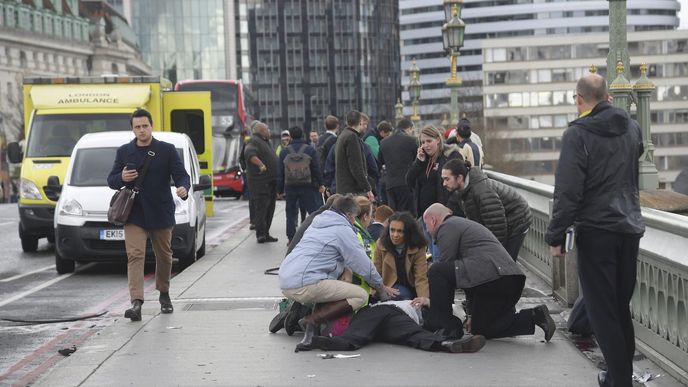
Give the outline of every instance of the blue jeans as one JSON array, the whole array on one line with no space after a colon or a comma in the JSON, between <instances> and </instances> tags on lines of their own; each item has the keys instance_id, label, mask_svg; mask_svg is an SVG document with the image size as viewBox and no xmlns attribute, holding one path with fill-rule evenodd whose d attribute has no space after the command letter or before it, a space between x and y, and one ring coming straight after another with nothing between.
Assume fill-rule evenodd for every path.
<instances>
[{"instance_id":1,"label":"blue jeans","mask_svg":"<svg viewBox=\"0 0 688 387\"><path fill-rule=\"evenodd\" d=\"M302 208L309 214L315 211L319 208L315 202L314 187L285 187L286 213L286 231L288 239L290 240L294 237L296 230L296 226L299 212L299 208Z\"/></svg>"},{"instance_id":2,"label":"blue jeans","mask_svg":"<svg viewBox=\"0 0 688 387\"><path fill-rule=\"evenodd\" d=\"M432 262L435 263L440 261L440 256L439 249L435 241L427 230L427 228L423 220L422 215L418 220L420 224L426 239L428 242L428 248L432 256Z\"/></svg>"},{"instance_id":3,"label":"blue jeans","mask_svg":"<svg viewBox=\"0 0 688 387\"><path fill-rule=\"evenodd\" d=\"M415 298L416 297L416 293L414 289L410 287L396 283L393 286L393 288L399 290L399 295L392 300L396 300L394 301L402 300L411 300Z\"/></svg>"}]
</instances>

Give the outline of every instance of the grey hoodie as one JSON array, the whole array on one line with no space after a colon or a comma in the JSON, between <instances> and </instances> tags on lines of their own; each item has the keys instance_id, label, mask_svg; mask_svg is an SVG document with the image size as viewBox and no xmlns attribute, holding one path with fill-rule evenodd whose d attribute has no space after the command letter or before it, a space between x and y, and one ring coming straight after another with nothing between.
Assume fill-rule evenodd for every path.
<instances>
[{"instance_id":1,"label":"grey hoodie","mask_svg":"<svg viewBox=\"0 0 688 387\"><path fill-rule=\"evenodd\" d=\"M281 264L279 272L280 289L294 289L314 284L325 279L337 279L342 273L345 267L349 267L352 271L365 279L372 288L379 289L382 285L382 279L360 244L352 226L345 216L332 210L326 210L315 218L297 245Z\"/></svg>"}]
</instances>

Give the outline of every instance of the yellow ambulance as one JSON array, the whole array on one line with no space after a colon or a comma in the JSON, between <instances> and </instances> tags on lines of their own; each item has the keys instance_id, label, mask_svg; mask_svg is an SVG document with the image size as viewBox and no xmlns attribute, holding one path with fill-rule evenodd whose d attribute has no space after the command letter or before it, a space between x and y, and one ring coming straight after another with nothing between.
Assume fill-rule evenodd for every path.
<instances>
[{"instance_id":1,"label":"yellow ambulance","mask_svg":"<svg viewBox=\"0 0 688 387\"><path fill-rule=\"evenodd\" d=\"M27 252L36 251L39 239L47 237L49 242L54 242L54 213L59 194L60 181L64 179L74 146L83 134L107 131L130 131L130 115L138 106L147 110L152 114L154 131L183 132L190 137L197 153L202 174L212 175L212 125L210 92L173 92L171 82L161 77L149 76L105 76L101 77L56 78L26 78L23 85L25 136L24 144L16 143L8 144L8 157L12 163L22 163L18 207L20 216L19 231L23 250ZM205 191L207 216L212 216L213 208L212 187ZM61 180L56 182L54 178L48 181L48 176L57 176Z\"/></svg>"}]
</instances>

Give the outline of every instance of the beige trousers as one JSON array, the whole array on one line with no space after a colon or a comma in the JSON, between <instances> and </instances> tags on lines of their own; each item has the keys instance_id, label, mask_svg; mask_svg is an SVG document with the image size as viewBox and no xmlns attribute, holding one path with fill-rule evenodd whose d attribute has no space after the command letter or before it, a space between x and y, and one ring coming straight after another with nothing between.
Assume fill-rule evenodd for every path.
<instances>
[{"instance_id":1,"label":"beige trousers","mask_svg":"<svg viewBox=\"0 0 688 387\"><path fill-rule=\"evenodd\" d=\"M357 285L342 281L326 279L328 280L322 280L314 284L294 289L282 289L283 294L287 297L303 304L329 302L345 299L355 312L365 305L368 299L368 293L363 289Z\"/></svg>"},{"instance_id":2,"label":"beige trousers","mask_svg":"<svg viewBox=\"0 0 688 387\"><path fill-rule=\"evenodd\" d=\"M150 230L146 230L134 224L124 224L125 239L125 243L128 260L127 272L128 276L128 284L130 295L132 301L136 299L144 300L144 270L146 243L147 239L151 239L152 245L156 259L156 289L162 292L168 292L169 290L172 265L172 255L171 244L172 228Z\"/></svg>"}]
</instances>

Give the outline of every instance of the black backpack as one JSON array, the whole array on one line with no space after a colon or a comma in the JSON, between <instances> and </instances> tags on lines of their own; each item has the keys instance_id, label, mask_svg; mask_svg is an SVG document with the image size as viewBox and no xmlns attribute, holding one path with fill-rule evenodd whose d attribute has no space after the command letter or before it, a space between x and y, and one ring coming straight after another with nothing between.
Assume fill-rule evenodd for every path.
<instances>
[{"instance_id":1,"label":"black backpack","mask_svg":"<svg viewBox=\"0 0 688 387\"><path fill-rule=\"evenodd\" d=\"M284 164L285 186L306 186L312 184L311 173L311 156L303 152L308 146L307 144L303 144L296 153L291 146L287 146L287 154L284 160Z\"/></svg>"}]
</instances>

